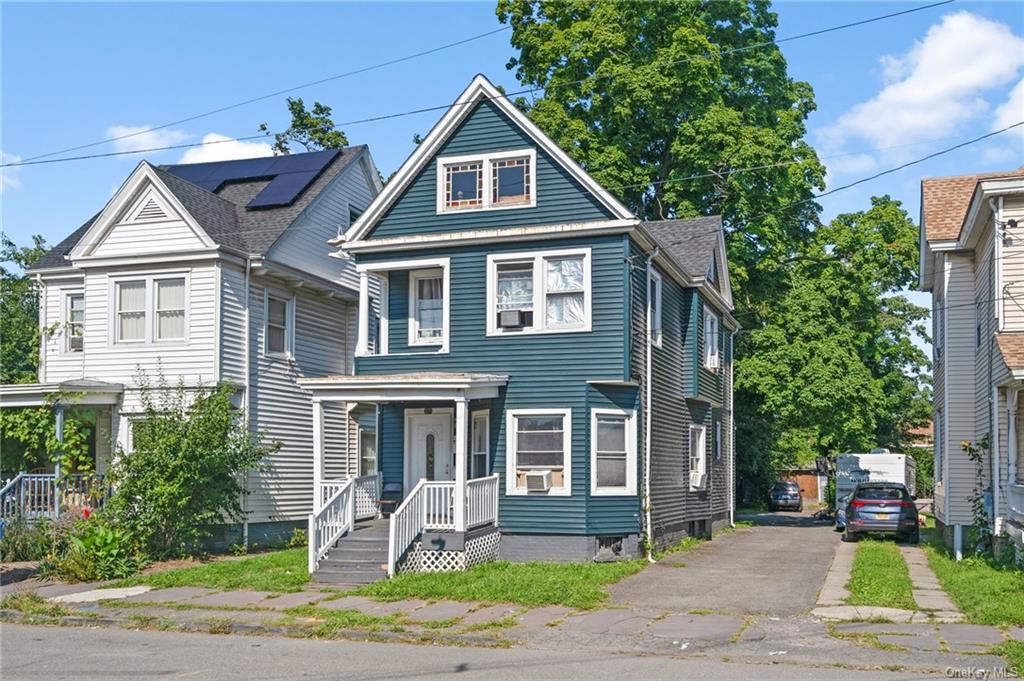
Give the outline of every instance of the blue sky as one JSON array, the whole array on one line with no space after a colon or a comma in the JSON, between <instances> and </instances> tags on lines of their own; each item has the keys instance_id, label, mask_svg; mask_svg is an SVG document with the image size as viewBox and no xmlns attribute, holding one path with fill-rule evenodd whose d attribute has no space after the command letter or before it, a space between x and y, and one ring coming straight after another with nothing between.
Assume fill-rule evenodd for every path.
<instances>
[{"instance_id":1,"label":"blue sky","mask_svg":"<svg viewBox=\"0 0 1024 681\"><path fill-rule=\"evenodd\" d=\"M296 84L370 65L499 28L492 2L451 4L426 3L18 4L2 3L2 109L0 113L0 148L6 160L25 158L182 118ZM814 86L818 108L810 120L810 138L829 168L832 187L991 130L999 122L1024 120L1024 3L956 3L873 24L783 44L791 75ZM292 94L331 105L337 122L450 103L478 71L512 90L518 86L505 64L514 53L507 30L474 42L394 66L297 91ZM130 156L27 167L3 172L1 216L5 233L21 243L38 232L52 245L100 209L142 156ZM1008 133L998 138L825 199L826 215L863 208L872 194L890 193L917 216L920 178L1017 167L1024 163L1024 134ZM199 141L212 134L230 137L254 135L262 121L277 130L287 125L284 95L132 139L130 143L151 146ZM779 2L779 38L917 6L909 3L856 2ZM344 127L351 142L368 144L384 176L396 169L413 148L412 135L428 131L439 111ZM264 148L225 144L203 147L203 153L260 153ZM179 150L144 155L154 163L178 163L186 152ZM87 150L99 152L126 148L124 140Z\"/></svg>"}]
</instances>

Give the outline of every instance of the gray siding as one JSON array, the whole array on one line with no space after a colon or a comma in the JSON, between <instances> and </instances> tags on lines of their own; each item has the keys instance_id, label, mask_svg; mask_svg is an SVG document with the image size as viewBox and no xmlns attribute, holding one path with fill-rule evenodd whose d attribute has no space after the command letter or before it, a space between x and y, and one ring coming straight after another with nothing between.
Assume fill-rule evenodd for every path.
<instances>
[{"instance_id":1,"label":"gray siding","mask_svg":"<svg viewBox=\"0 0 1024 681\"><path fill-rule=\"evenodd\" d=\"M612 217L603 206L544 151L537 148L536 207L528 208L436 214L436 159L431 159L377 224L370 236L375 238L476 229L600 220ZM470 114L438 152L439 156L469 154L535 148L535 142L491 103L484 101Z\"/></svg>"}]
</instances>

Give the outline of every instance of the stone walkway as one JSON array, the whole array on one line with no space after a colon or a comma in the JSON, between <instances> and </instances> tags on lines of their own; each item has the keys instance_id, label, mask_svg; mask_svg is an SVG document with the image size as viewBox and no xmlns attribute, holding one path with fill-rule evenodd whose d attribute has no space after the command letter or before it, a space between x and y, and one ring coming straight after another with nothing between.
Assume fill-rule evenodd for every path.
<instances>
[{"instance_id":1,"label":"stone walkway","mask_svg":"<svg viewBox=\"0 0 1024 681\"><path fill-rule=\"evenodd\" d=\"M850 594L846 586L850 579L857 543L839 541L833 561L818 596L817 607L810 612L814 615L831 620L864 620L881 618L904 623L923 623L928 622L953 623L962 621L963 615L943 590L928 563L926 554L920 546L912 545L900 546L900 552L907 566L912 585L912 595L918 609L914 611L878 606L847 605Z\"/></svg>"}]
</instances>

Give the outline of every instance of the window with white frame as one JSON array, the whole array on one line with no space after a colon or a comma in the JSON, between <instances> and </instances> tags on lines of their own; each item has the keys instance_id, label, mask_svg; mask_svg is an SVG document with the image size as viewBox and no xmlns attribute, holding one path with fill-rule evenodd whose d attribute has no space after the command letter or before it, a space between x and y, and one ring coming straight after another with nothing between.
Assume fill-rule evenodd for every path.
<instances>
[{"instance_id":1,"label":"window with white frame","mask_svg":"<svg viewBox=\"0 0 1024 681\"><path fill-rule=\"evenodd\" d=\"M276 355L287 355L291 354L292 314L292 300L284 297L268 293L266 301L265 346L265 354Z\"/></svg>"},{"instance_id":2,"label":"window with white frame","mask_svg":"<svg viewBox=\"0 0 1024 681\"><path fill-rule=\"evenodd\" d=\"M155 280L156 322L155 336L158 341L169 340L183 340L185 336L185 318L186 314L185 291L185 278L179 278Z\"/></svg>"},{"instance_id":3,"label":"window with white frame","mask_svg":"<svg viewBox=\"0 0 1024 681\"><path fill-rule=\"evenodd\" d=\"M65 320L66 348L67 352L79 352L83 351L84 331L84 317L85 313L84 294L80 293L73 293L66 296Z\"/></svg>"},{"instance_id":4,"label":"window with white frame","mask_svg":"<svg viewBox=\"0 0 1024 681\"><path fill-rule=\"evenodd\" d=\"M488 298L487 319L488 335L588 331L591 327L591 292L590 249L574 249L563 251L555 251L488 255L487 294Z\"/></svg>"},{"instance_id":5,"label":"window with white frame","mask_svg":"<svg viewBox=\"0 0 1024 681\"><path fill-rule=\"evenodd\" d=\"M571 490L571 410L510 410L507 414L507 442L506 489L508 494L547 493L552 494L569 494Z\"/></svg>"},{"instance_id":6,"label":"window with white frame","mask_svg":"<svg viewBox=\"0 0 1024 681\"><path fill-rule=\"evenodd\" d=\"M488 473L489 455L489 411L473 412L472 416L470 446L471 444L470 471L469 478L487 477Z\"/></svg>"},{"instance_id":7,"label":"window with white frame","mask_svg":"<svg viewBox=\"0 0 1024 681\"><path fill-rule=\"evenodd\" d=\"M705 488L707 479L706 470L706 427L701 424L691 424L689 428L689 486L691 490L701 490Z\"/></svg>"},{"instance_id":8,"label":"window with white frame","mask_svg":"<svg viewBox=\"0 0 1024 681\"><path fill-rule=\"evenodd\" d=\"M705 305L704 308L704 366L709 369L718 369L720 365L719 340L719 318L711 308Z\"/></svg>"},{"instance_id":9,"label":"window with white frame","mask_svg":"<svg viewBox=\"0 0 1024 681\"><path fill-rule=\"evenodd\" d=\"M649 307L648 311L649 317L650 336L652 344L657 347L661 347L662 343L662 277L656 272L652 270L650 274L649 289Z\"/></svg>"},{"instance_id":10,"label":"window with white frame","mask_svg":"<svg viewBox=\"0 0 1024 681\"><path fill-rule=\"evenodd\" d=\"M146 338L146 315L147 283L144 279L140 281L125 281L116 283L117 327L116 339L120 342L144 342Z\"/></svg>"},{"instance_id":11,"label":"window with white frame","mask_svg":"<svg viewBox=\"0 0 1024 681\"><path fill-rule=\"evenodd\" d=\"M378 469L377 463L376 444L376 431L372 429L359 428L359 475L371 475L377 473Z\"/></svg>"},{"instance_id":12,"label":"window with white frame","mask_svg":"<svg viewBox=\"0 0 1024 681\"><path fill-rule=\"evenodd\" d=\"M437 345L442 343L444 334L443 272L437 269L410 272L410 303L411 313L410 344Z\"/></svg>"},{"instance_id":13,"label":"window with white frame","mask_svg":"<svg viewBox=\"0 0 1024 681\"><path fill-rule=\"evenodd\" d=\"M713 455L716 460L720 460L722 455L722 422L721 418L716 418L714 422L714 426L712 435L713 441L712 445Z\"/></svg>"},{"instance_id":14,"label":"window with white frame","mask_svg":"<svg viewBox=\"0 0 1024 681\"><path fill-rule=\"evenodd\" d=\"M591 419L591 493L595 495L635 495L637 490L636 435L635 412L631 410L601 409L593 409Z\"/></svg>"},{"instance_id":15,"label":"window with white frame","mask_svg":"<svg viewBox=\"0 0 1024 681\"><path fill-rule=\"evenodd\" d=\"M437 209L439 213L460 211L528 207L535 205L536 179L536 154L534 149L455 157L442 157L437 160L438 166Z\"/></svg>"}]
</instances>

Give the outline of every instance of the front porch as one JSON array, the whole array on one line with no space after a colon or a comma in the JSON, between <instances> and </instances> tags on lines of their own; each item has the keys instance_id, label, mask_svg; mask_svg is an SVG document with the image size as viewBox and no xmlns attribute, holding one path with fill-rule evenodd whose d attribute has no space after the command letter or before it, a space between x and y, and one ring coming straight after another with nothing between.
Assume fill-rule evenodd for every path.
<instances>
[{"instance_id":1,"label":"front porch","mask_svg":"<svg viewBox=\"0 0 1024 681\"><path fill-rule=\"evenodd\" d=\"M497 557L498 477L489 471L489 412L479 408L489 404L507 382L507 376L457 373L421 373L417 374L325 377L302 381L303 387L313 392L315 497L313 513L309 517L309 572L314 573L333 548L344 553L343 536L356 536L355 522L389 512L386 563L381 562L381 576L413 571L461 570ZM376 471L344 481L324 481L324 402L344 402L350 414L369 405L374 408L373 457L359 457L375 461ZM390 418L380 417L385 409Z\"/></svg>"}]
</instances>

